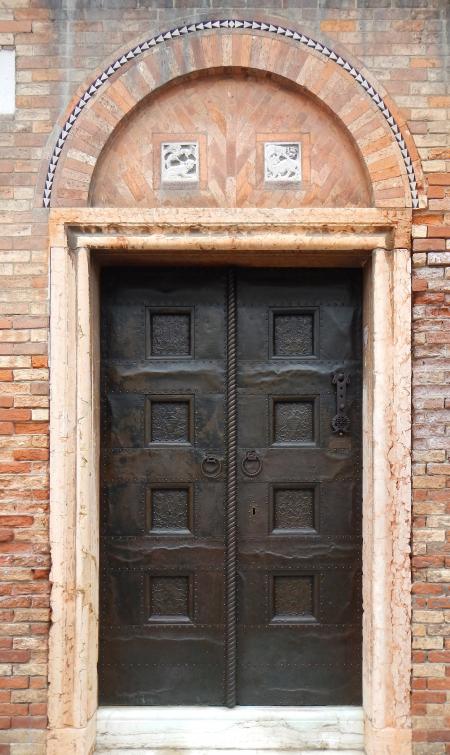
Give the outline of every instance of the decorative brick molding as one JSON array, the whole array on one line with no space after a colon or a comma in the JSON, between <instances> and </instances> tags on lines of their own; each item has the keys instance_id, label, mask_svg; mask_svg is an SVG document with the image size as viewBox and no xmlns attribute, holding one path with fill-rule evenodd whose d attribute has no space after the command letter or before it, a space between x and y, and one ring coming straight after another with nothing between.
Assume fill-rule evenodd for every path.
<instances>
[{"instance_id":1,"label":"decorative brick molding","mask_svg":"<svg viewBox=\"0 0 450 755\"><path fill-rule=\"evenodd\" d=\"M145 53L159 46L167 49L167 42L204 32L218 32L222 30L238 32L242 41L243 33L263 32L265 37L269 36L295 43L318 54L351 77L381 113L389 129L393 144L397 144L400 154L405 193L409 190L410 198L409 206L419 208L419 197L417 176L418 158L414 162L398 121L386 101L359 70L329 47L295 30L259 21L225 19L206 21L179 26L150 38L130 49L105 68L84 92L71 111L60 132L49 163L44 189L43 206L50 207L55 183L56 172L71 132L83 112L87 112L96 95L111 80L117 82L117 73L132 61L142 60ZM153 86L149 86L147 94L173 78L190 72L216 66L219 62L213 42L208 51L202 51L193 69L188 67L185 47L183 55L176 58L172 76L165 78L161 69L153 78ZM299 64L293 69L294 61L284 54L279 62L275 56L271 56L272 67L268 62L266 69L301 84L321 98L320 89L326 89L332 74L328 71L323 78L320 73L318 82L311 76L311 82L299 82L298 75ZM382 159L371 177L375 182L389 179L398 175L393 168L391 155L387 161ZM115 102L107 115L109 123L103 131L108 131L108 125L112 124L118 106L124 115L138 102L128 89L125 95L128 107L124 110L123 102ZM382 202L374 189L377 206L399 206L395 201ZM225 60L227 51L223 50L222 65L238 65L232 53L230 60ZM335 83L332 94L339 103L341 93ZM352 121L362 115L359 112L354 114L346 125L352 132ZM89 165L88 159L83 165L84 183ZM71 204L83 205L85 198L80 196L78 201ZM247 64L251 68L253 63L251 54ZM314 91L314 83L319 87L319 91ZM369 138L365 131L364 138ZM328 99L331 93L327 91ZM341 110L344 105L341 100Z\"/></svg>"}]
</instances>

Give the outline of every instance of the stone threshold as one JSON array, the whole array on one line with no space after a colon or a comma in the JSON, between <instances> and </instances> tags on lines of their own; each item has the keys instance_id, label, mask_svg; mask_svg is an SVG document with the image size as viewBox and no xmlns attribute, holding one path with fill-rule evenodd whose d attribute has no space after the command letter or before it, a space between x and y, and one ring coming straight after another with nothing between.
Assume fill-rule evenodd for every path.
<instances>
[{"instance_id":1,"label":"stone threshold","mask_svg":"<svg viewBox=\"0 0 450 755\"><path fill-rule=\"evenodd\" d=\"M128 753L147 755L205 755L212 752L221 755L277 755L318 755L323 752L329 755L363 755L363 709L355 706L291 707L275 706L271 707L241 706L231 709L212 707L156 707L99 707L97 714L97 736L95 752L101 755L124 755Z\"/></svg>"},{"instance_id":2,"label":"stone threshold","mask_svg":"<svg viewBox=\"0 0 450 755\"><path fill-rule=\"evenodd\" d=\"M146 749L129 747L125 749L121 748L95 750L93 755L136 755L237 755L280 755L280 753L286 753L286 755L366 755L364 750L319 749L297 750L280 750L254 749L250 750L234 749L230 750L214 749L204 749L198 750L179 748Z\"/></svg>"}]
</instances>

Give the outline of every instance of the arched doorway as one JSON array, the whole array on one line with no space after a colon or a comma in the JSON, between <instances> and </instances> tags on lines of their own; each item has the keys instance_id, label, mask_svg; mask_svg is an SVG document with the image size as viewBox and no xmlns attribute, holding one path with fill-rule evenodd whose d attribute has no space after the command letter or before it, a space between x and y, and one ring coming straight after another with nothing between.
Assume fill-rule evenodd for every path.
<instances>
[{"instance_id":1,"label":"arched doorway","mask_svg":"<svg viewBox=\"0 0 450 755\"><path fill-rule=\"evenodd\" d=\"M179 80L180 68L193 58L173 56L176 82L153 97L141 96L150 79L158 80L150 54L143 67L131 67L111 83L107 93L87 107L70 136L73 147L64 154L52 188L55 205L92 206L86 210L54 210L54 295L66 297L61 316L64 321L73 306L73 287L78 290L75 307L86 328L77 336L78 360L94 350L91 375L77 377L75 413L90 390L90 418L75 448L78 486L74 505L85 507L83 485L87 484L96 503L98 389L96 367L98 355L96 263L144 261L159 262L199 262L260 266L264 258L272 266L361 267L365 262L365 460L364 483L365 541L365 700L367 752L379 752L395 743L398 752L409 752L409 733L404 681L408 674L405 650L408 640L405 618L409 606L405 596L407 553L405 528L391 531L392 485L408 512L408 478L393 476L387 461L388 448L398 448L397 459L406 464L408 416L406 370L394 385L391 366L382 381L369 364L392 360L392 337L400 349L408 350L407 332L402 332L407 308L407 251L394 248L405 245L408 211L393 209L404 204L404 187L409 185L408 174L395 141L383 146L373 137L371 118L392 137L375 107L354 94L354 83L344 80L347 101L335 94L332 66L305 52L302 69L306 81L286 84L288 66L299 61L289 44L253 34L238 34L227 48L226 34L207 38L209 67L205 65L204 50L193 50L201 61L200 69L209 68L213 75ZM78 571L82 585L88 577L92 615L87 618L88 640L83 675L63 680L57 658L53 666L54 680L65 687L65 699L73 702L74 687L88 704L74 711L73 731L61 725L61 699L55 693L50 746L60 746L60 737L92 741L96 706L96 574L87 575ZM396 655L393 705L390 665L394 656L391 619L378 624L377 611L385 608L398 589L395 612L403 630L402 654ZM284 615L280 601L296 592L296 586L279 581L293 577L277 569L278 584L272 586L272 618ZM311 304L295 301L288 313L278 299L272 310L281 317L311 314ZM301 594L317 604L314 574L299 571L294 576L303 578ZM221 69L251 55L252 46L258 50L246 72ZM388 552L395 552L396 569L377 570ZM58 404L66 389L60 385L60 398L54 397L54 437L58 438ZM184 594L189 617L189 591L184 572L176 592ZM400 428L387 419L395 404L404 420ZM61 609L58 594L65 581L55 578L54 615ZM69 258L57 252L69 228ZM87 549L95 572L96 530ZM54 447L54 480L65 471L55 466L60 447ZM382 324L374 319L374 302L383 309ZM298 403L299 396L288 394L281 403ZM263 68L272 74L267 80L254 73ZM64 625L56 622L53 631L53 642ZM279 105L267 116L265 110L274 102ZM155 420L150 407L148 433ZM160 573L156 593L164 589ZM288 159L289 181L283 180ZM62 333L54 332L56 348ZM58 574L57 543L54 575ZM266 106L258 113L260 99Z\"/></svg>"}]
</instances>

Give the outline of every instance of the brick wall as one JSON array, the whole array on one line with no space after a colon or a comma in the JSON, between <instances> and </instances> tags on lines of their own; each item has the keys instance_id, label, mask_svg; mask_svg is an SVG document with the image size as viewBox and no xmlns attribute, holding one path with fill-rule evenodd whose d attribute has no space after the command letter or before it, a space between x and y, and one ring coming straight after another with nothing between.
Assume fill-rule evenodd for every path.
<instances>
[{"instance_id":1,"label":"brick wall","mask_svg":"<svg viewBox=\"0 0 450 755\"><path fill-rule=\"evenodd\" d=\"M35 186L57 117L66 107L76 88L121 46L188 19L227 16L258 17L274 15L360 60L370 75L379 79L401 110L416 141L428 180L429 209L415 212L414 224L414 463L414 645L413 702L415 753L439 755L450 752L450 574L448 537L450 508L449 428L450 424L450 311L449 292L450 270L450 140L448 71L449 10L447 0L265 0L259 5L252 0L235 2L233 10L214 0L106 0L96 3L31 0L6 0L0 9L0 46L15 46L17 57L16 116L0 116L0 691L0 755L37 755L44 750L48 613L48 412L47 331L48 317L47 212L38 206L42 185Z\"/></svg>"},{"instance_id":2,"label":"brick wall","mask_svg":"<svg viewBox=\"0 0 450 755\"><path fill-rule=\"evenodd\" d=\"M450 212L445 213L445 207L449 208L450 174L435 173L429 176L429 201L430 211L416 213L413 235L413 330L414 380L413 485L413 654L412 709L416 753L450 753L450 435Z\"/></svg>"}]
</instances>

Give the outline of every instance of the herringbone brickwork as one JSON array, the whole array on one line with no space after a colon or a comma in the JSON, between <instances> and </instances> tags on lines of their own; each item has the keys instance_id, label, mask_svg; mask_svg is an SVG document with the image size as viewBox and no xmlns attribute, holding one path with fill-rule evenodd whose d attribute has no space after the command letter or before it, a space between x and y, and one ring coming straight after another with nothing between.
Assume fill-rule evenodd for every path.
<instances>
[{"instance_id":1,"label":"herringbone brickwork","mask_svg":"<svg viewBox=\"0 0 450 755\"><path fill-rule=\"evenodd\" d=\"M337 127L333 118L308 98L277 83L253 76L218 75L201 80L192 79L189 84L171 88L143 103L125 129L121 129L105 150L97 164L91 187L90 203L99 206L133 206L156 207L168 204L172 206L231 207L370 206L372 202L371 189L357 152L345 133ZM206 135L200 146L200 164L204 172L198 189L178 187L177 192L165 189L160 180L160 143L165 140L197 138L197 134ZM271 185L269 189L264 184L263 147L263 140L299 141L302 149L302 179L298 189L293 185ZM342 172L342 160L345 155L346 170Z\"/></svg>"}]
</instances>

